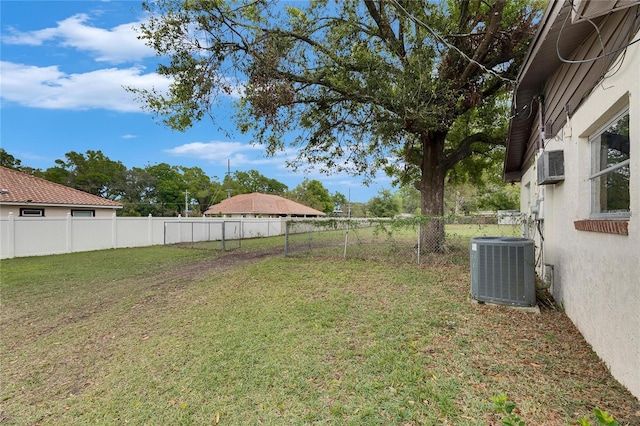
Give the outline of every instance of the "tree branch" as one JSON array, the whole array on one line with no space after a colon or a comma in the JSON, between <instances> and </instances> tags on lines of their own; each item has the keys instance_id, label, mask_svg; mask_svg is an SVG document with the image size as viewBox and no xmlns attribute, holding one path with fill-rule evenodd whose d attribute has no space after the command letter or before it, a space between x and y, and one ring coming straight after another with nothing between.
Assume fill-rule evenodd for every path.
<instances>
[{"instance_id":1,"label":"tree branch","mask_svg":"<svg viewBox=\"0 0 640 426\"><path fill-rule=\"evenodd\" d=\"M485 35L482 41L476 50L472 59L477 62L481 63L490 50L493 41L498 31L505 6L505 0L497 0L493 8L492 9L489 21ZM462 74L459 81L466 82L474 71L477 69L477 65L473 62L469 62Z\"/></svg>"},{"instance_id":2,"label":"tree branch","mask_svg":"<svg viewBox=\"0 0 640 426\"><path fill-rule=\"evenodd\" d=\"M377 25L380 32L379 36L389 47L404 63L406 59L406 51L404 46L401 42L395 35L385 14L384 17L383 1L379 2L380 10L377 9L373 0L365 0L364 2L367 9Z\"/></svg>"},{"instance_id":3,"label":"tree branch","mask_svg":"<svg viewBox=\"0 0 640 426\"><path fill-rule=\"evenodd\" d=\"M465 25L468 19L468 14L469 0L461 0L459 5L460 11L460 17L458 26L460 30L466 29L466 25Z\"/></svg>"},{"instance_id":4,"label":"tree branch","mask_svg":"<svg viewBox=\"0 0 640 426\"><path fill-rule=\"evenodd\" d=\"M348 70L355 71L361 71L365 68L361 67L357 67L351 62L345 61L331 50L307 36L279 29L275 29L277 30L270 31L270 33L284 36L289 37L294 40L297 40L307 44L315 48L319 51L326 55L335 63L343 67Z\"/></svg>"},{"instance_id":5,"label":"tree branch","mask_svg":"<svg viewBox=\"0 0 640 426\"><path fill-rule=\"evenodd\" d=\"M500 146L504 146L504 140L502 143L493 139L485 133L480 132L469 136L462 141L455 149L445 154L443 163L447 170L451 169L455 164L472 155L481 152L473 149L473 144L478 143L482 143L487 145Z\"/></svg>"}]
</instances>

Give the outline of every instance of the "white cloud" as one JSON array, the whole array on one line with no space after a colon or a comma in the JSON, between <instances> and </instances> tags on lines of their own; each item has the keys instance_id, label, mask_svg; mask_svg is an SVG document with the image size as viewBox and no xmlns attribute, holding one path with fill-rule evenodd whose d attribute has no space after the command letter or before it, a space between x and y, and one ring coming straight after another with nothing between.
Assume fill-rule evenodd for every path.
<instances>
[{"instance_id":1,"label":"white cloud","mask_svg":"<svg viewBox=\"0 0 640 426\"><path fill-rule=\"evenodd\" d=\"M138 137L138 135L128 134L126 134L121 136L122 139L134 139Z\"/></svg>"},{"instance_id":2,"label":"white cloud","mask_svg":"<svg viewBox=\"0 0 640 426\"><path fill-rule=\"evenodd\" d=\"M260 164L264 164L263 159L254 160L246 154L249 153L257 154L257 151L263 151L262 147L246 143L221 141L212 141L210 142L195 142L182 145L165 151L170 154L177 156L197 158L204 159L214 164L226 164L227 160L231 160L235 165Z\"/></svg>"},{"instance_id":3,"label":"white cloud","mask_svg":"<svg viewBox=\"0 0 640 426\"><path fill-rule=\"evenodd\" d=\"M3 101L10 101L25 106L38 108L79 110L99 108L124 112L139 112L141 107L132 94L125 91L123 87L129 86L141 89L154 89L159 93L165 93L169 86L170 80L155 73L144 73L144 69L140 64L143 59L155 56L155 52L138 39L138 33L133 29L140 26L142 22L133 22L121 24L108 29L100 28L90 25L91 17L87 14L81 13L57 22L57 26L31 31L20 31L10 28L7 33L3 32L2 43L26 46L39 46L48 43L56 43L60 46L75 49L88 55L96 61L120 64L133 61L139 65L124 68L113 67L84 72L73 73L64 70L73 69L74 63L69 61L64 65L36 66L5 61L1 63L2 77L0 83L1 97ZM232 89L227 97L239 99L243 90L242 84L229 77L220 77ZM79 63L87 62L80 58Z\"/></svg>"},{"instance_id":4,"label":"white cloud","mask_svg":"<svg viewBox=\"0 0 640 426\"><path fill-rule=\"evenodd\" d=\"M126 68L106 68L84 73L65 73L56 65L41 67L4 61L0 61L0 99L16 103L22 106L37 108L74 110L103 109L121 112L141 112L142 104L135 100L135 95L126 91L124 87L133 87L140 89L154 90L159 93L167 93L170 83L169 79L156 73L144 73L145 68L137 66ZM235 90L229 97L240 96Z\"/></svg>"},{"instance_id":5,"label":"white cloud","mask_svg":"<svg viewBox=\"0 0 640 426\"><path fill-rule=\"evenodd\" d=\"M56 27L24 32L10 29L10 34L3 36L3 42L9 44L38 46L51 41L59 41L60 45L74 48L81 51L88 52L94 57L96 61L113 63L115 64L133 61L139 61L145 58L155 56L154 50L144 44L144 41L138 39L138 34L134 29L140 26L141 22L134 22L122 24L109 29L100 28L89 25L90 17L86 14L77 14L58 22Z\"/></svg>"},{"instance_id":6,"label":"white cloud","mask_svg":"<svg viewBox=\"0 0 640 426\"><path fill-rule=\"evenodd\" d=\"M154 87L160 91L166 90L169 84L169 80L155 73L143 74L144 68L134 67L124 69L110 68L84 73L67 74L59 70L58 66L39 67L2 61L0 67L2 78L0 82L0 94L2 100L16 103L22 106L49 109L83 110L90 109L104 109L122 112L140 112L141 105L135 100L134 95L124 90L125 86L150 89Z\"/></svg>"}]
</instances>

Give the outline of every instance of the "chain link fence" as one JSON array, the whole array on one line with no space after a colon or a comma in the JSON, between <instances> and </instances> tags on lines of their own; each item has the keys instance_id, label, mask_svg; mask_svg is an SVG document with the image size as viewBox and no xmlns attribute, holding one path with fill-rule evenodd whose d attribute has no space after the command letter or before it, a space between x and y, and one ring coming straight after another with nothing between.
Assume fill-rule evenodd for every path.
<instances>
[{"instance_id":1,"label":"chain link fence","mask_svg":"<svg viewBox=\"0 0 640 426\"><path fill-rule=\"evenodd\" d=\"M195 220L191 221L187 220L182 220L178 221L164 221L164 244L205 250L208 249L225 251L240 248L242 239L242 224L241 220L209 221Z\"/></svg>"},{"instance_id":2,"label":"chain link fence","mask_svg":"<svg viewBox=\"0 0 640 426\"><path fill-rule=\"evenodd\" d=\"M242 247L243 239L248 247L283 247L284 256L319 256L346 259L356 259L397 263L431 263L454 259L450 256L458 254L467 257L471 238L488 236L529 237L532 229L520 213L514 212L502 217L498 215L429 217L419 216L392 218L354 218L292 219L269 223L266 229L263 223L258 231L256 219L247 226L244 219L204 220L177 220L164 222L164 243L188 248L226 251Z\"/></svg>"},{"instance_id":3,"label":"chain link fence","mask_svg":"<svg viewBox=\"0 0 640 426\"><path fill-rule=\"evenodd\" d=\"M442 254L467 253L471 238L487 236L499 236L522 237L525 224L520 215L514 213L505 219L495 215L468 217L463 216L431 217L418 216L414 217L389 219L341 219L295 220L288 221L286 226L284 251L286 256L318 256L348 259L377 260L395 263L428 263L442 260Z\"/></svg>"}]
</instances>

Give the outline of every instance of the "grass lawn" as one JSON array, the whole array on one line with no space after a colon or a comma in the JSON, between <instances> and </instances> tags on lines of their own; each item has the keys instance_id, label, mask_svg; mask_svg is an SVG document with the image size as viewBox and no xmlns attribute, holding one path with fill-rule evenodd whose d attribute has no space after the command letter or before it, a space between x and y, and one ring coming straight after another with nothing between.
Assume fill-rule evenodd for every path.
<instances>
[{"instance_id":1,"label":"grass lawn","mask_svg":"<svg viewBox=\"0 0 640 426\"><path fill-rule=\"evenodd\" d=\"M283 257L282 248L268 249L263 238L259 243L243 242L242 248L226 253L170 247L123 249L1 261L0 371L0 424L77 424L284 425L322 424L333 425L500 425L502 416L493 410L492 396L505 393L527 425L573 425L597 407L612 413L621 424L640 424L640 404L610 376L605 368L561 310L543 309L540 314L469 302L468 248L463 244L427 264L342 259L320 255Z\"/></svg>"}]
</instances>

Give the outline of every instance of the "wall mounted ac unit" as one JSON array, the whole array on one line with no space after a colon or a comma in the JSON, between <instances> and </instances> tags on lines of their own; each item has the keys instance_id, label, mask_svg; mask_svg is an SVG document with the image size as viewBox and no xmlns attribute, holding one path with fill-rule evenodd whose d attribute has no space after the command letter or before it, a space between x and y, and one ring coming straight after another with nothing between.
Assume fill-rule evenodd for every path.
<instances>
[{"instance_id":1,"label":"wall mounted ac unit","mask_svg":"<svg viewBox=\"0 0 640 426\"><path fill-rule=\"evenodd\" d=\"M556 150L554 151L546 151L542 152L537 161L537 184L540 185L554 184L559 182L564 181L564 154L562 150Z\"/></svg>"},{"instance_id":2,"label":"wall mounted ac unit","mask_svg":"<svg viewBox=\"0 0 640 426\"><path fill-rule=\"evenodd\" d=\"M532 306L536 305L534 245L533 240L522 238L498 237L481 237L471 239L470 255L471 259L471 289L472 297L479 301L489 302L506 305L523 306Z\"/></svg>"}]
</instances>

